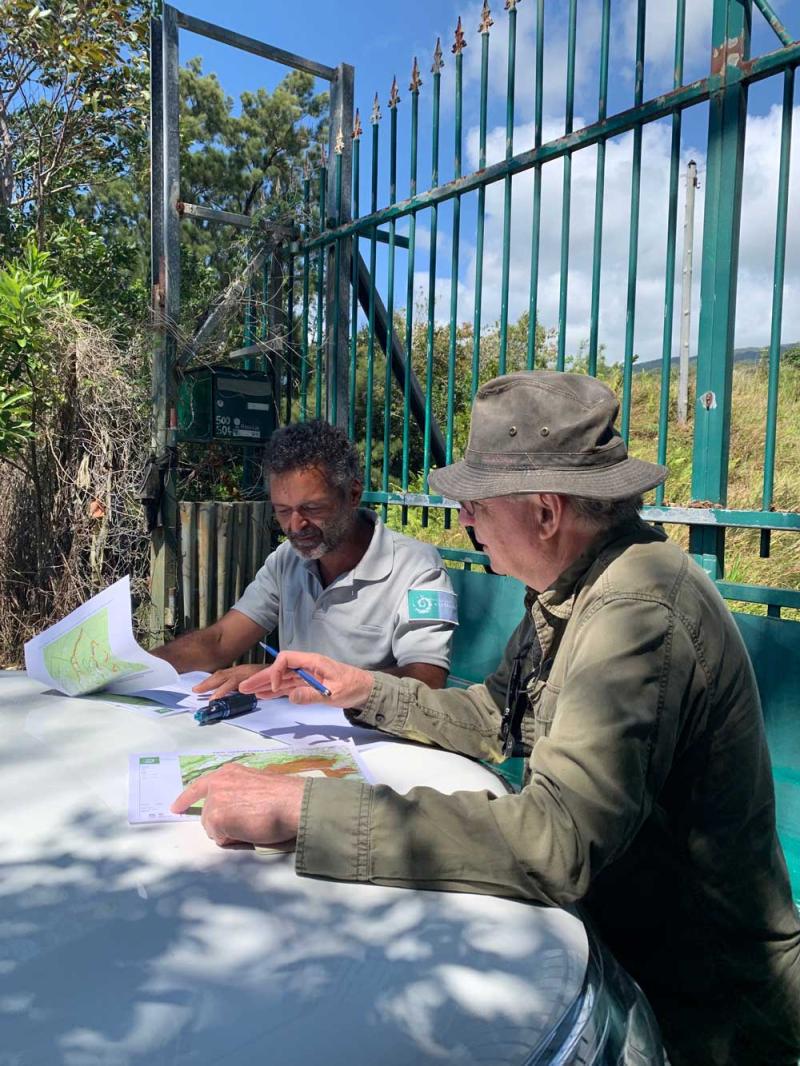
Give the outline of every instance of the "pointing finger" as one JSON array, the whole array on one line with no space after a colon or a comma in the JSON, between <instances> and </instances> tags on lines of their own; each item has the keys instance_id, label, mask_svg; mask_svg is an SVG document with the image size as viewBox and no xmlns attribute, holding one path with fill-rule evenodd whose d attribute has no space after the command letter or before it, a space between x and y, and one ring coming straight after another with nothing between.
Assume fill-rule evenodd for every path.
<instances>
[{"instance_id":1,"label":"pointing finger","mask_svg":"<svg viewBox=\"0 0 800 1066\"><path fill-rule=\"evenodd\" d=\"M262 670L242 680L239 686L239 691L245 693L253 693L260 694L269 692L271 695L273 691L272 682L272 674L273 666L268 666Z\"/></svg>"},{"instance_id":2,"label":"pointing finger","mask_svg":"<svg viewBox=\"0 0 800 1066\"><path fill-rule=\"evenodd\" d=\"M197 778L189 784L177 798L172 803L170 809L173 813L182 814L198 800L207 796L209 787L208 774Z\"/></svg>"}]
</instances>

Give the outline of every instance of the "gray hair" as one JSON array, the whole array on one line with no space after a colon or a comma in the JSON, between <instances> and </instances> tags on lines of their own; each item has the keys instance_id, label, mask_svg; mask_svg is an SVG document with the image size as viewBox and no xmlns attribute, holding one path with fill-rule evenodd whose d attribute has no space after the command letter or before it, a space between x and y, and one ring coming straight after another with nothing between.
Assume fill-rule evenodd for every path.
<instances>
[{"instance_id":1,"label":"gray hair","mask_svg":"<svg viewBox=\"0 0 800 1066\"><path fill-rule=\"evenodd\" d=\"M643 497L641 493L633 496L615 500L594 499L576 496L567 496L573 512L578 518L598 531L609 530L616 526L637 518L643 505Z\"/></svg>"}]
</instances>

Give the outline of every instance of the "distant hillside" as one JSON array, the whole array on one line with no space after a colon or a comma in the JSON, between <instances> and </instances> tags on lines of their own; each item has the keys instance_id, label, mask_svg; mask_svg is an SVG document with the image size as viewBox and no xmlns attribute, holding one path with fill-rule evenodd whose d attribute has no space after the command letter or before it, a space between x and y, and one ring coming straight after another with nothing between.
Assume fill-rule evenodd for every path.
<instances>
[{"instance_id":1,"label":"distant hillside","mask_svg":"<svg viewBox=\"0 0 800 1066\"><path fill-rule=\"evenodd\" d=\"M765 348L747 347L734 350L734 363L757 363L763 356ZM661 358L641 363L633 363L633 373L641 372L660 371L662 364ZM800 348L800 341L782 345L780 350L782 355L790 350ZM671 367L677 371L679 365L679 358L674 356L671 360ZM689 361L690 367L695 367L697 360L697 356L691 356Z\"/></svg>"}]
</instances>

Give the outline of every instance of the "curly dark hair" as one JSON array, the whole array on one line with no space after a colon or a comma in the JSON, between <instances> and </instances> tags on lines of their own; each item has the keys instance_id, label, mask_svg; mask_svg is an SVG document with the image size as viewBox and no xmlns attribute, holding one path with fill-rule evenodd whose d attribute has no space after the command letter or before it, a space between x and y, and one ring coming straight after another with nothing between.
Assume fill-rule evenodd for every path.
<instances>
[{"instance_id":1,"label":"curly dark hair","mask_svg":"<svg viewBox=\"0 0 800 1066\"><path fill-rule=\"evenodd\" d=\"M275 431L271 437L266 460L267 473L283 474L291 471L322 467L328 474L332 483L339 488L346 489L355 481L361 481L359 456L355 448L342 430L322 420L311 420L306 422L290 424Z\"/></svg>"}]
</instances>

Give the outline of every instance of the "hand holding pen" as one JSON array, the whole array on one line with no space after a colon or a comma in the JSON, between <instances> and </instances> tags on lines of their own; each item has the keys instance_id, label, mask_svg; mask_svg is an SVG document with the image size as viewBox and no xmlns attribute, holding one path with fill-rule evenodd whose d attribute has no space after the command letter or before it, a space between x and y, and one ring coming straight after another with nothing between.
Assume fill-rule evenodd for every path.
<instances>
[{"instance_id":1,"label":"hand holding pen","mask_svg":"<svg viewBox=\"0 0 800 1066\"><path fill-rule=\"evenodd\" d=\"M313 676L305 670L299 667L291 667L296 674L319 693L323 696L328 697L332 696L330 690ZM278 650L259 640L259 646L266 650L276 660L280 654Z\"/></svg>"},{"instance_id":2,"label":"hand holding pen","mask_svg":"<svg viewBox=\"0 0 800 1066\"><path fill-rule=\"evenodd\" d=\"M318 702L328 702L337 706L356 707L366 702L374 683L371 673L313 653L291 651L278 653L275 663L240 683L240 693L254 693L260 698L265 699L277 696L287 696L293 703L302 704Z\"/></svg>"}]
</instances>

